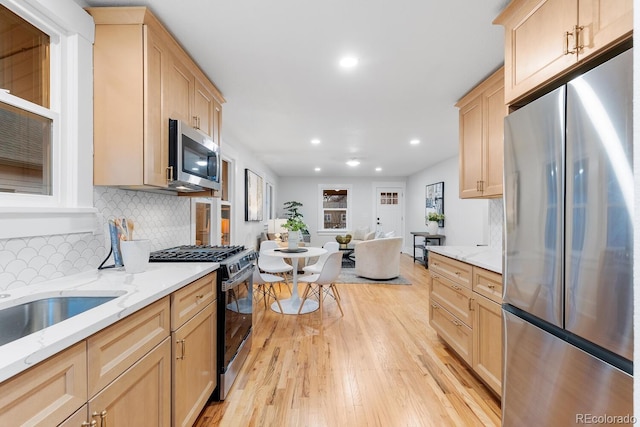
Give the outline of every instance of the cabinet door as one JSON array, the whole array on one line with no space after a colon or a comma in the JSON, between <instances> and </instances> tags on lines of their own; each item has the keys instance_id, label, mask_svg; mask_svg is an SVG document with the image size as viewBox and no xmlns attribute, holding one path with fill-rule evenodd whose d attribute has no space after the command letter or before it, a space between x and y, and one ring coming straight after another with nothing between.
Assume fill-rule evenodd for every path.
<instances>
[{"instance_id":1,"label":"cabinet door","mask_svg":"<svg viewBox=\"0 0 640 427\"><path fill-rule=\"evenodd\" d=\"M89 402L89 414L100 424L102 418L102 425L124 427L169 427L171 423L170 415L171 409L171 347L170 340L168 336L163 342L132 366L93 398Z\"/></svg>"},{"instance_id":2,"label":"cabinet door","mask_svg":"<svg viewBox=\"0 0 640 427\"><path fill-rule=\"evenodd\" d=\"M143 167L144 173L144 184L167 188L168 146L168 123L163 119L164 115L162 111L163 71L167 66L168 52L161 40L151 28L145 25L144 66L145 79L144 98L144 163Z\"/></svg>"},{"instance_id":3,"label":"cabinet door","mask_svg":"<svg viewBox=\"0 0 640 427\"><path fill-rule=\"evenodd\" d=\"M216 303L211 303L204 309L172 334L173 356L172 370L173 388L172 392L173 412L173 426L192 426L211 395L217 383L216 360Z\"/></svg>"},{"instance_id":4,"label":"cabinet door","mask_svg":"<svg viewBox=\"0 0 640 427\"><path fill-rule=\"evenodd\" d=\"M184 65L180 58L172 55L167 68L167 83L165 87L165 96L163 102L163 111L167 114L167 118L181 120L192 126L196 125L192 115L195 78L189 68Z\"/></svg>"},{"instance_id":5,"label":"cabinet door","mask_svg":"<svg viewBox=\"0 0 640 427\"><path fill-rule=\"evenodd\" d=\"M579 0L579 25L583 27L580 37L580 44L584 46L579 54L579 58L582 59L613 43L630 35L633 29L633 0Z\"/></svg>"},{"instance_id":6,"label":"cabinet door","mask_svg":"<svg viewBox=\"0 0 640 427\"><path fill-rule=\"evenodd\" d=\"M472 367L479 377L496 393L501 396L502 360L502 314L500 305L479 295L475 294L473 303L474 315L472 363Z\"/></svg>"},{"instance_id":7,"label":"cabinet door","mask_svg":"<svg viewBox=\"0 0 640 427\"><path fill-rule=\"evenodd\" d=\"M481 188L483 197L494 197L501 196L503 192L503 172L504 156L503 152L504 140L504 118L507 114L507 109L504 98L504 80L501 76L494 84L487 88L484 94L485 116L485 136L482 159L483 161L482 181Z\"/></svg>"},{"instance_id":8,"label":"cabinet door","mask_svg":"<svg viewBox=\"0 0 640 427\"><path fill-rule=\"evenodd\" d=\"M86 345L84 341L66 350L57 354L24 372L0 384L0 426L20 426L24 425L37 426L57 425L71 415L87 401L86 353Z\"/></svg>"},{"instance_id":9,"label":"cabinet door","mask_svg":"<svg viewBox=\"0 0 640 427\"><path fill-rule=\"evenodd\" d=\"M577 0L526 0L513 2L495 22L505 26L505 96L508 104L545 83L577 62L577 54L567 54L567 40L570 50L575 41L565 32L572 32L578 21L577 10L578 12Z\"/></svg>"},{"instance_id":10,"label":"cabinet door","mask_svg":"<svg viewBox=\"0 0 640 427\"><path fill-rule=\"evenodd\" d=\"M195 81L195 91L193 120L195 121L195 127L214 139L215 139L214 134L215 100L211 92L203 82L196 78Z\"/></svg>"},{"instance_id":11,"label":"cabinet door","mask_svg":"<svg viewBox=\"0 0 640 427\"><path fill-rule=\"evenodd\" d=\"M479 95L460 109L459 116L460 147L459 148L459 172L460 198L466 198L481 196L480 185L479 183L482 178L483 115L482 108L482 96Z\"/></svg>"}]
</instances>

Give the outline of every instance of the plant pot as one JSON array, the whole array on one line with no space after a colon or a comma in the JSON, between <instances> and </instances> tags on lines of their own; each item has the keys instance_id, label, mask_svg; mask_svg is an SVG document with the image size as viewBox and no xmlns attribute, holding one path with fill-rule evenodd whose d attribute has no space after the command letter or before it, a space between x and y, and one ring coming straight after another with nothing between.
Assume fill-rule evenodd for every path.
<instances>
[{"instance_id":1,"label":"plant pot","mask_svg":"<svg viewBox=\"0 0 640 427\"><path fill-rule=\"evenodd\" d=\"M292 230L288 232L288 248L290 249L294 249L298 247L298 243L300 239L300 232L298 231L292 231Z\"/></svg>"},{"instance_id":2,"label":"plant pot","mask_svg":"<svg viewBox=\"0 0 640 427\"><path fill-rule=\"evenodd\" d=\"M438 225L439 225L437 221L429 221L427 227L427 232L431 234L438 234Z\"/></svg>"}]
</instances>

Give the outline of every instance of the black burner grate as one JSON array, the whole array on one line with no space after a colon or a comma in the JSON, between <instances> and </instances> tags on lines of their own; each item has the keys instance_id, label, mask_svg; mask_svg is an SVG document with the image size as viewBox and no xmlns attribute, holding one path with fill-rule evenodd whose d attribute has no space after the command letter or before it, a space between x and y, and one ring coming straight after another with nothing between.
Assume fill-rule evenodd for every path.
<instances>
[{"instance_id":1,"label":"black burner grate","mask_svg":"<svg viewBox=\"0 0 640 427\"><path fill-rule=\"evenodd\" d=\"M220 262L231 256L244 251L244 246L213 246L191 245L184 245L177 247L155 251L150 254L150 262Z\"/></svg>"}]
</instances>

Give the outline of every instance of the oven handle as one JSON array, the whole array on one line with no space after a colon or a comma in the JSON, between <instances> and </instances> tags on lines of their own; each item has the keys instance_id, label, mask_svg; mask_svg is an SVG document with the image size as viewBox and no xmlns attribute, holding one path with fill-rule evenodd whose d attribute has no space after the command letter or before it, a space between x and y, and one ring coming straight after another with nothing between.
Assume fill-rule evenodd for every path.
<instances>
[{"instance_id":1,"label":"oven handle","mask_svg":"<svg viewBox=\"0 0 640 427\"><path fill-rule=\"evenodd\" d=\"M249 267L239 276L230 281L222 282L222 292L225 292L236 287L245 282L248 278L252 277L254 269L257 268L253 264Z\"/></svg>"}]
</instances>

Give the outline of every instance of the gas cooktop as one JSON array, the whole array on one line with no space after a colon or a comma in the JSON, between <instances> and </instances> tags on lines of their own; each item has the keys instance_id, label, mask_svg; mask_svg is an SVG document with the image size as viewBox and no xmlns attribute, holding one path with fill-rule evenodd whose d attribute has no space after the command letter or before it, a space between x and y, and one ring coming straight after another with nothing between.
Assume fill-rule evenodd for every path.
<instances>
[{"instance_id":1,"label":"gas cooktop","mask_svg":"<svg viewBox=\"0 0 640 427\"><path fill-rule=\"evenodd\" d=\"M149 262L219 262L223 261L227 258L244 251L244 246L239 245L206 246L204 245L185 245L151 252Z\"/></svg>"}]
</instances>

